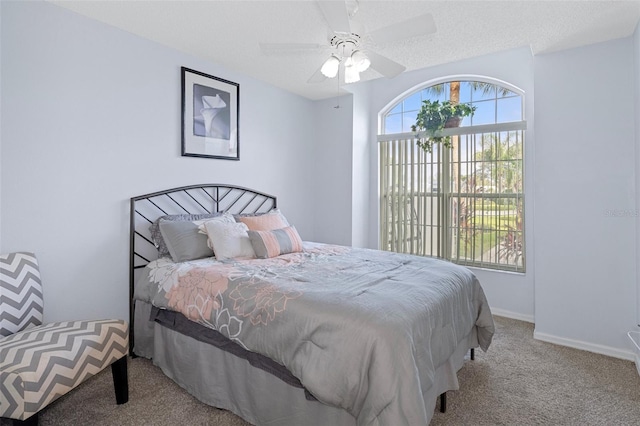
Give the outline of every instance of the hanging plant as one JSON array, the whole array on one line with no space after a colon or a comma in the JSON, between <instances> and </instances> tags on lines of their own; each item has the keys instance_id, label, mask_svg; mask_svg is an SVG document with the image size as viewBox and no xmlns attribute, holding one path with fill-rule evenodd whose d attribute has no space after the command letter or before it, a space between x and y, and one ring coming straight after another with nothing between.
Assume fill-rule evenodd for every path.
<instances>
[{"instance_id":1,"label":"hanging plant","mask_svg":"<svg viewBox=\"0 0 640 426\"><path fill-rule=\"evenodd\" d=\"M417 134L417 145L426 152L431 152L434 144L439 143L443 144L447 149L451 147L451 136L441 136L441 131L446 128L458 127L464 117L473 115L477 107L466 104L453 104L449 101L445 101L441 103L438 101L424 100L421 108L417 115L415 124L411 126L412 131L423 132L427 133L426 137L421 137Z\"/></svg>"}]
</instances>

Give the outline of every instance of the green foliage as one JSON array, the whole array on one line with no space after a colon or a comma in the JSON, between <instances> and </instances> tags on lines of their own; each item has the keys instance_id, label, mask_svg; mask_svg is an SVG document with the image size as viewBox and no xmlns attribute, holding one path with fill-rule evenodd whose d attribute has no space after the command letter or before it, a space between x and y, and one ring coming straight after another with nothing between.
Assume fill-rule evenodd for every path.
<instances>
[{"instance_id":1,"label":"green foliage","mask_svg":"<svg viewBox=\"0 0 640 426\"><path fill-rule=\"evenodd\" d=\"M523 183L522 178L523 174L522 165L522 142L511 136L509 132L506 135L498 137L494 134L483 134L481 142L483 149L475 154L475 159L481 170L476 171L478 179L489 181L495 186L499 192L510 193L517 193L522 192L522 187Z\"/></svg>"},{"instance_id":2,"label":"green foliage","mask_svg":"<svg viewBox=\"0 0 640 426\"><path fill-rule=\"evenodd\" d=\"M427 152L431 152L434 143L441 143L446 147L451 148L451 136L441 136L440 133L444 128L451 127L457 127L462 118L468 116L472 116L475 111L476 107L465 104L454 104L449 101L442 102L438 101L424 100L420 110L417 115L415 124L411 127L413 131L426 131L427 137L418 139L417 143L419 147Z\"/></svg>"}]
</instances>

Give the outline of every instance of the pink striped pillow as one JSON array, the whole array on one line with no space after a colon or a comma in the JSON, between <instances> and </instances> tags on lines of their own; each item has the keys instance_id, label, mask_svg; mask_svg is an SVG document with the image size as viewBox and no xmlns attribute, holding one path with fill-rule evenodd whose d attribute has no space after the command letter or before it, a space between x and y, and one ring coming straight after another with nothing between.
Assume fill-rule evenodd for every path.
<instances>
[{"instance_id":1,"label":"pink striped pillow","mask_svg":"<svg viewBox=\"0 0 640 426\"><path fill-rule=\"evenodd\" d=\"M268 231L285 228L290 224L278 209L264 214L253 216L241 216L243 215L236 216L236 221L245 223L250 230L257 231Z\"/></svg>"},{"instance_id":2,"label":"pink striped pillow","mask_svg":"<svg viewBox=\"0 0 640 426\"><path fill-rule=\"evenodd\" d=\"M248 235L257 258L271 258L283 254L299 252L303 251L302 241L295 227L291 226L268 231L255 231L249 230Z\"/></svg>"}]
</instances>

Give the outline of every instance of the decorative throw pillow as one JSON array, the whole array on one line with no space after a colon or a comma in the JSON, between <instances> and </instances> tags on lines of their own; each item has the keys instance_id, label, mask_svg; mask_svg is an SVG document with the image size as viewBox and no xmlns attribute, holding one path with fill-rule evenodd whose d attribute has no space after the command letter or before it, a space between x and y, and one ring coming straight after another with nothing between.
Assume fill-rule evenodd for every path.
<instances>
[{"instance_id":1,"label":"decorative throw pillow","mask_svg":"<svg viewBox=\"0 0 640 426\"><path fill-rule=\"evenodd\" d=\"M250 230L257 231L267 231L284 228L290 225L284 215L277 209L264 214L256 215L236 215L235 217L236 221L245 223Z\"/></svg>"},{"instance_id":2,"label":"decorative throw pillow","mask_svg":"<svg viewBox=\"0 0 640 426\"><path fill-rule=\"evenodd\" d=\"M153 222L149 227L151 239L158 251L158 257L168 257L170 254L165 242L160 231L159 224L161 220L172 221L196 221L204 219L217 217L222 215L222 213L215 213L193 214L187 214L165 215L160 217Z\"/></svg>"},{"instance_id":3,"label":"decorative throw pillow","mask_svg":"<svg viewBox=\"0 0 640 426\"><path fill-rule=\"evenodd\" d=\"M203 234L199 232L198 221L174 221L160 220L159 226L162 237L172 259L176 263L208 257L214 256L213 250L208 245L207 235Z\"/></svg>"},{"instance_id":4,"label":"decorative throw pillow","mask_svg":"<svg viewBox=\"0 0 640 426\"><path fill-rule=\"evenodd\" d=\"M213 248L216 259L220 260L238 258L255 258L255 254L247 233L248 229L246 225L242 223L226 223L218 221L208 221L204 223L209 240Z\"/></svg>"},{"instance_id":5,"label":"decorative throw pillow","mask_svg":"<svg viewBox=\"0 0 640 426\"><path fill-rule=\"evenodd\" d=\"M233 224L236 223L234 216L229 213L225 212L219 216L211 219L204 220L199 222L198 228L200 233L208 237L208 234L205 225L207 222L218 223L229 223ZM213 249L210 238L207 238L207 244L209 248Z\"/></svg>"},{"instance_id":6,"label":"decorative throw pillow","mask_svg":"<svg viewBox=\"0 0 640 426\"><path fill-rule=\"evenodd\" d=\"M257 258L271 258L283 254L298 252L303 251L302 241L295 227L290 226L281 229L266 231L248 231L249 238Z\"/></svg>"}]
</instances>

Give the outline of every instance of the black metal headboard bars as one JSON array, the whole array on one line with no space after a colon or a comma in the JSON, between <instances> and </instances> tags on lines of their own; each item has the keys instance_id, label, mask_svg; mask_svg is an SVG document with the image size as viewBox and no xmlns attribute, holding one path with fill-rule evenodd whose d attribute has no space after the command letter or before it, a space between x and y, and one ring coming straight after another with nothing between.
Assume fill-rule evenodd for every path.
<instances>
[{"instance_id":1,"label":"black metal headboard bars","mask_svg":"<svg viewBox=\"0 0 640 426\"><path fill-rule=\"evenodd\" d=\"M277 197L246 188L222 184L202 184L175 188L138 196L131 198L130 207L130 292L130 354L133 355L134 339L134 305L133 300L134 288L137 277L136 271L142 268L157 258L157 249L151 240L149 225L161 216L176 214L196 214L222 212L228 212L233 214L262 213L267 212L277 207Z\"/></svg>"}]
</instances>

